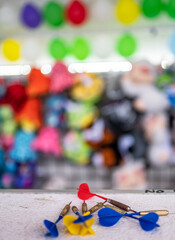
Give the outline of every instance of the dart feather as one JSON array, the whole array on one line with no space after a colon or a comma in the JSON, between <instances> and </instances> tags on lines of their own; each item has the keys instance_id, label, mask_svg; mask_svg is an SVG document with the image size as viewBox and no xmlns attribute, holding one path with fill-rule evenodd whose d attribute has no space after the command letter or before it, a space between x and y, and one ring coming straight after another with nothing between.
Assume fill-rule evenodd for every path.
<instances>
[{"instance_id":1,"label":"dart feather","mask_svg":"<svg viewBox=\"0 0 175 240\"><path fill-rule=\"evenodd\" d=\"M86 222L86 226L83 224L80 231L80 235L83 236L89 234L95 234L94 230L90 227L93 225L93 224L95 220L96 219L92 218L87 221ZM87 212L82 215L85 216L89 215L89 213Z\"/></svg>"},{"instance_id":2,"label":"dart feather","mask_svg":"<svg viewBox=\"0 0 175 240\"><path fill-rule=\"evenodd\" d=\"M82 183L77 190L78 190L78 194L77 192L78 197L82 200L86 200L94 196L101 198L105 200L107 200L107 198L101 196L90 192L90 191L89 187L87 183Z\"/></svg>"},{"instance_id":3,"label":"dart feather","mask_svg":"<svg viewBox=\"0 0 175 240\"><path fill-rule=\"evenodd\" d=\"M54 237L58 237L59 234L55 223L52 222L47 220L44 220L44 224L47 229L48 229L49 233L50 234L46 234L48 237L49 235Z\"/></svg>"},{"instance_id":4,"label":"dart feather","mask_svg":"<svg viewBox=\"0 0 175 240\"><path fill-rule=\"evenodd\" d=\"M78 219L73 222L76 223L81 223L85 222L93 217L93 215L82 216L80 215Z\"/></svg>"},{"instance_id":5,"label":"dart feather","mask_svg":"<svg viewBox=\"0 0 175 240\"><path fill-rule=\"evenodd\" d=\"M79 198L83 200L86 200L92 197L93 197L93 195L90 191L89 187L87 183L83 183L79 186L78 190L78 194L77 192Z\"/></svg>"},{"instance_id":6,"label":"dart feather","mask_svg":"<svg viewBox=\"0 0 175 240\"><path fill-rule=\"evenodd\" d=\"M80 234L81 226L80 224L76 224L72 223L78 218L70 215L66 215L63 219L63 221L66 227L70 234L71 233L73 235L78 235Z\"/></svg>"},{"instance_id":7,"label":"dart feather","mask_svg":"<svg viewBox=\"0 0 175 240\"><path fill-rule=\"evenodd\" d=\"M99 210L98 214L99 220L100 225L107 227L113 226L114 225L124 216L125 216L138 220L143 230L148 231L152 231L155 227L159 227L159 224L158 226L157 222L159 218L158 214L157 214L153 212L147 214L139 218L138 218L133 215L140 215L140 213L129 213L131 214L126 213L122 215L122 214L112 209L108 208L104 208L100 210Z\"/></svg>"}]
</instances>

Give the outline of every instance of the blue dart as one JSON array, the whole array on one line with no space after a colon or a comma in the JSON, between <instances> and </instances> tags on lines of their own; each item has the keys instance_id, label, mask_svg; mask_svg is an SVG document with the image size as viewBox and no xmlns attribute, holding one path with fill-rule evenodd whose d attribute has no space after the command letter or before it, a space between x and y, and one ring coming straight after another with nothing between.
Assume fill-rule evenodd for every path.
<instances>
[{"instance_id":1,"label":"blue dart","mask_svg":"<svg viewBox=\"0 0 175 240\"><path fill-rule=\"evenodd\" d=\"M44 220L44 224L48 231L49 232L45 234L45 236L49 236L50 238L50 236L54 237L58 237L59 235L59 233L57 229L56 225L68 212L69 211L71 202L65 206L61 212L58 218L55 222L52 222L48 220Z\"/></svg>"},{"instance_id":2,"label":"blue dart","mask_svg":"<svg viewBox=\"0 0 175 240\"><path fill-rule=\"evenodd\" d=\"M158 214L151 212L139 218L135 217L134 215L140 216L140 212L132 213L128 213L122 214L110 208L104 208L100 210L99 210L98 214L99 218L99 221L100 225L107 227L109 227L115 225L121 218L125 216L138 220L142 229L146 231L150 231L154 229L155 227L159 227L159 224L158 226L157 222L159 218Z\"/></svg>"},{"instance_id":3,"label":"blue dart","mask_svg":"<svg viewBox=\"0 0 175 240\"><path fill-rule=\"evenodd\" d=\"M84 223L86 227L86 223L85 222L93 217L94 216L90 214L86 216L82 216L79 212L77 207L75 205L74 207L73 205L72 210L79 218L74 221L73 223Z\"/></svg>"}]
</instances>

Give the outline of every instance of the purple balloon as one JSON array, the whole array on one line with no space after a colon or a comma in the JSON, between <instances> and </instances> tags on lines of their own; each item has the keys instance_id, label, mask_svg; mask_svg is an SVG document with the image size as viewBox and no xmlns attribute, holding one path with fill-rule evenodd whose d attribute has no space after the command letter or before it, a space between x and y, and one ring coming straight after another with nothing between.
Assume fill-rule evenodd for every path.
<instances>
[{"instance_id":1,"label":"purple balloon","mask_svg":"<svg viewBox=\"0 0 175 240\"><path fill-rule=\"evenodd\" d=\"M34 5L30 3L27 3L23 8L21 14L21 19L24 25L25 25L30 28L35 28L39 26L42 20L42 16L40 10Z\"/></svg>"}]
</instances>

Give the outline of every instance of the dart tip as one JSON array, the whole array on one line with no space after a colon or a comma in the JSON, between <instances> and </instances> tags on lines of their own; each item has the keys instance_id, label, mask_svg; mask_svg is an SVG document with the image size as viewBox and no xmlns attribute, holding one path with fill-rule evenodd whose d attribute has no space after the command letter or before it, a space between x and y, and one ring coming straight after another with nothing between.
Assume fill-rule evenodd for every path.
<instances>
[{"instance_id":1,"label":"dart tip","mask_svg":"<svg viewBox=\"0 0 175 240\"><path fill-rule=\"evenodd\" d=\"M83 202L85 203L85 199Z\"/></svg>"},{"instance_id":2,"label":"dart tip","mask_svg":"<svg viewBox=\"0 0 175 240\"><path fill-rule=\"evenodd\" d=\"M69 203L69 207L71 205L72 201Z\"/></svg>"}]
</instances>

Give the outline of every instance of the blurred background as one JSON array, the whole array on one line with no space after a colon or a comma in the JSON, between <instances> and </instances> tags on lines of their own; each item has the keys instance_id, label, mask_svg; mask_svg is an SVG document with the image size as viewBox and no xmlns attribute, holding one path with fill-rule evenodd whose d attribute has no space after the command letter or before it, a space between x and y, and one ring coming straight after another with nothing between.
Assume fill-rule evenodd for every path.
<instances>
[{"instance_id":1,"label":"blurred background","mask_svg":"<svg viewBox=\"0 0 175 240\"><path fill-rule=\"evenodd\" d=\"M54 189L68 189L78 187L81 182L87 182L94 188L113 189L143 189L147 188L166 189L174 188L175 180L175 35L174 27L175 21L175 0L58 0L52 1L0 0L0 188L31 188Z\"/></svg>"}]
</instances>

